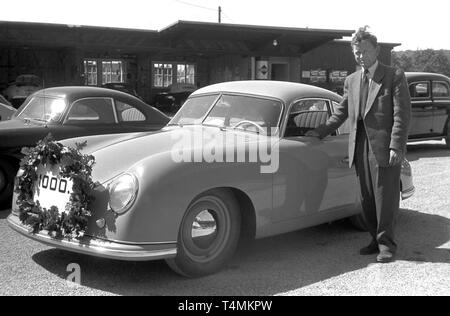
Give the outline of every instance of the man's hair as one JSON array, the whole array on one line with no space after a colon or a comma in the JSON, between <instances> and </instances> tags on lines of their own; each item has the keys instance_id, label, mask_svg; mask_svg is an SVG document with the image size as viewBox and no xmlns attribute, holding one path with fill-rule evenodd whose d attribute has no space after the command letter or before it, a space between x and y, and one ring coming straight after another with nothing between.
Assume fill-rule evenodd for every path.
<instances>
[{"instance_id":1,"label":"man's hair","mask_svg":"<svg viewBox=\"0 0 450 316\"><path fill-rule=\"evenodd\" d=\"M353 37L351 42L352 48L354 45L358 45L361 41L365 40L370 42L374 47L377 47L378 45L377 37L371 33L367 31L368 26L363 26L365 27L360 27Z\"/></svg>"}]
</instances>

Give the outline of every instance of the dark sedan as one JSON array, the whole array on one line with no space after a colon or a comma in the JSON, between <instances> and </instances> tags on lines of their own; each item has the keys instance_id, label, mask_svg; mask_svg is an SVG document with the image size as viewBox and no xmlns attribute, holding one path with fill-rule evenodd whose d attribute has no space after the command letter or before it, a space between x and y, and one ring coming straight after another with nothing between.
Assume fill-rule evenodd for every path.
<instances>
[{"instance_id":1,"label":"dark sedan","mask_svg":"<svg viewBox=\"0 0 450 316\"><path fill-rule=\"evenodd\" d=\"M409 136L409 141L415 141L436 139L439 140L445 138L447 146L450 150L450 78L444 75L433 73L407 72L406 77L408 82L412 104L412 121Z\"/></svg>"},{"instance_id":2,"label":"dark sedan","mask_svg":"<svg viewBox=\"0 0 450 316\"><path fill-rule=\"evenodd\" d=\"M155 95L154 102L155 107L169 113L173 113L177 111L183 104L188 97L196 90L195 86L191 84L187 84L177 83L178 84L173 84L168 87L168 91L161 92Z\"/></svg>"},{"instance_id":3,"label":"dark sedan","mask_svg":"<svg viewBox=\"0 0 450 316\"><path fill-rule=\"evenodd\" d=\"M0 209L5 208L11 200L13 188L13 180L17 171L21 156L21 148L25 146L34 146L36 142L50 133L58 140L75 137L91 135L152 131L158 130L167 124L169 118L158 110L146 104L141 100L126 93L109 89L93 87L59 87L40 90L29 97L18 110L11 120L0 122Z\"/></svg>"}]
</instances>

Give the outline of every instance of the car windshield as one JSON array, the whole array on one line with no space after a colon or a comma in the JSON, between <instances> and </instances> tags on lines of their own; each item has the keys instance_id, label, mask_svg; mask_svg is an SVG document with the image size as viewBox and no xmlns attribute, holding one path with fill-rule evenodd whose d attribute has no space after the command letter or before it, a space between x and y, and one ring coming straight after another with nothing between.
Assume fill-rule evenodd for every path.
<instances>
[{"instance_id":1,"label":"car windshield","mask_svg":"<svg viewBox=\"0 0 450 316\"><path fill-rule=\"evenodd\" d=\"M248 130L258 132L267 129L277 129L282 111L282 104L279 100L266 99L252 96L230 95L222 95L215 103L212 109L207 113L213 102L217 99L217 95L212 96L207 96L190 98L172 120L170 124L178 124L182 125L191 124L200 124L211 125L226 128L232 128Z\"/></svg>"},{"instance_id":2,"label":"car windshield","mask_svg":"<svg viewBox=\"0 0 450 316\"><path fill-rule=\"evenodd\" d=\"M49 97L38 96L34 96L30 98L28 104L24 108L18 115L17 117L23 119L31 119L35 120L48 122L53 121L58 121L63 113L66 106L65 100L63 98Z\"/></svg>"},{"instance_id":3,"label":"car windshield","mask_svg":"<svg viewBox=\"0 0 450 316\"><path fill-rule=\"evenodd\" d=\"M215 94L217 95L212 95L196 97L189 98L169 123L169 125L190 125L201 124L205 116L210 108L217 99L219 95Z\"/></svg>"}]
</instances>

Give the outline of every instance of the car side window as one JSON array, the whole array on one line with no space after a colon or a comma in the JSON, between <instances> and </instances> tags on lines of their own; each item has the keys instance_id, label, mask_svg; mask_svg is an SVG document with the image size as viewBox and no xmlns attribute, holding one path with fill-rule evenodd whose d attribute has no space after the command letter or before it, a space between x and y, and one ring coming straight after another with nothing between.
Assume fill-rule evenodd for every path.
<instances>
[{"instance_id":1,"label":"car side window","mask_svg":"<svg viewBox=\"0 0 450 316\"><path fill-rule=\"evenodd\" d=\"M140 110L133 106L118 100L115 100L115 105L118 118L119 122L139 122L146 121L146 117L145 116Z\"/></svg>"},{"instance_id":2,"label":"car side window","mask_svg":"<svg viewBox=\"0 0 450 316\"><path fill-rule=\"evenodd\" d=\"M74 102L66 118L66 122L71 123L88 123L92 122L99 123L111 124L115 123L115 118L113 108L112 100L108 98L87 98L85 99L81 99Z\"/></svg>"},{"instance_id":3,"label":"car side window","mask_svg":"<svg viewBox=\"0 0 450 316\"><path fill-rule=\"evenodd\" d=\"M429 98L430 96L429 82L418 82L417 83L413 83L409 85L409 89L411 98Z\"/></svg>"},{"instance_id":4,"label":"car side window","mask_svg":"<svg viewBox=\"0 0 450 316\"><path fill-rule=\"evenodd\" d=\"M328 111L329 105L327 100L319 99L312 99L305 99L295 102L291 107L289 112L285 134L285 137L304 136L307 131L314 129L318 127L326 122L329 116L329 112Z\"/></svg>"},{"instance_id":5,"label":"car side window","mask_svg":"<svg viewBox=\"0 0 450 316\"><path fill-rule=\"evenodd\" d=\"M432 85L432 91L433 97L450 97L450 91L449 86L447 83L443 82L433 82Z\"/></svg>"}]
</instances>

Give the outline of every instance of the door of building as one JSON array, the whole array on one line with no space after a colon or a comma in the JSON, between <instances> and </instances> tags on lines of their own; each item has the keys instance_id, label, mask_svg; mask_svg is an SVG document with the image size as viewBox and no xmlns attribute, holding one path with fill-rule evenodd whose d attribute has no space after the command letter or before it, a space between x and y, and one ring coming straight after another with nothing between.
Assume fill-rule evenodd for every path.
<instances>
[{"instance_id":1,"label":"door of building","mask_svg":"<svg viewBox=\"0 0 450 316\"><path fill-rule=\"evenodd\" d=\"M288 64L284 63L272 63L271 68L271 78L272 80L283 81L289 81L289 71Z\"/></svg>"}]
</instances>

